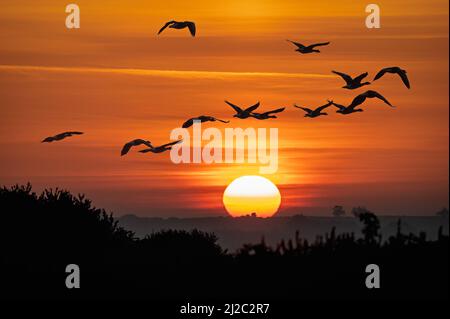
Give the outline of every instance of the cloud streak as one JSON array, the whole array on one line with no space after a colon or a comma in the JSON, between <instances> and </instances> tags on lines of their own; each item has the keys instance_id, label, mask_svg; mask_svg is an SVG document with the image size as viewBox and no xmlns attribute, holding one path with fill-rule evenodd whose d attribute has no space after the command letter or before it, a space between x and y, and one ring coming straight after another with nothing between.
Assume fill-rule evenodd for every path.
<instances>
[{"instance_id":1,"label":"cloud streak","mask_svg":"<svg viewBox=\"0 0 450 319\"><path fill-rule=\"evenodd\" d=\"M182 78L213 79L221 79L241 77L252 78L332 78L335 76L322 74L300 73L265 72L225 72L221 71L171 70L145 69L127 68L116 68L70 67L43 66L21 65L0 65L0 71L19 72L48 72L71 73L117 74L124 75L147 76L174 78Z\"/></svg>"}]
</instances>

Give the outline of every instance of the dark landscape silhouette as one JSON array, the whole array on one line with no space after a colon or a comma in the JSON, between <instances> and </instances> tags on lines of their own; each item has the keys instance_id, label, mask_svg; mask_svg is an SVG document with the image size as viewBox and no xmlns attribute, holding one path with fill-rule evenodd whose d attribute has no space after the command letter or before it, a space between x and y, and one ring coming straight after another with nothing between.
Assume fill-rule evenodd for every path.
<instances>
[{"instance_id":1,"label":"dark landscape silhouette","mask_svg":"<svg viewBox=\"0 0 450 319\"><path fill-rule=\"evenodd\" d=\"M361 238L363 225L358 219L351 215L337 217L333 215L330 208L330 216L311 216L300 214L285 216L281 215L268 218L259 218L255 216L232 217L228 216L183 218L171 217L166 218L158 217L141 217L133 215L116 216L119 226L134 232L136 237L142 238L149 234L159 232L170 229L189 232L195 229L209 233L214 233L218 238L219 245L231 252L235 252L245 244L258 244L263 237L267 245L276 246L282 239L294 237L297 231L302 238L311 242L316 240L317 236L327 233L334 227L336 235L348 233L354 233L356 239ZM437 240L439 228L443 227L443 234L448 235L449 231L448 218L430 215L426 216L378 216L383 243L397 233L398 220L401 219L402 232L419 236L421 232L425 232L429 240Z\"/></svg>"},{"instance_id":2,"label":"dark landscape silhouette","mask_svg":"<svg viewBox=\"0 0 450 319\"><path fill-rule=\"evenodd\" d=\"M183 300L201 298L209 300L255 298L268 300L333 299L373 299L448 298L448 236L439 229L435 240L430 240L423 231L418 235L402 233L402 220L397 220L397 233L383 241L380 231L380 222L376 215L365 209L355 210L356 217L362 225L361 235L352 233L337 234L335 228L311 241L302 238L297 231L294 238L283 240L271 247L262 239L260 243L243 245L235 254L218 246L216 235L200 231L167 230L157 232L138 239L134 233L119 226L117 220L103 210L92 207L91 201L81 195L75 196L64 190L46 190L40 194L33 193L31 185L0 188L0 196L2 231L0 235L2 286L2 295L12 298L98 298ZM370 290L365 287L365 266L375 263L381 267L382 288ZM67 264L78 264L81 270L81 289L68 290L64 284Z\"/></svg>"}]
</instances>

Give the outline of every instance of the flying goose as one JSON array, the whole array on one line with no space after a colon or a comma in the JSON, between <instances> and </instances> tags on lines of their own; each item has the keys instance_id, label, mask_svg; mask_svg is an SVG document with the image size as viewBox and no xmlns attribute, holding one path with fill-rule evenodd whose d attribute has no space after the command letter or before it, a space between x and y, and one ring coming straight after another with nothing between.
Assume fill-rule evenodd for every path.
<instances>
[{"instance_id":1,"label":"flying goose","mask_svg":"<svg viewBox=\"0 0 450 319\"><path fill-rule=\"evenodd\" d=\"M342 87L351 90L359 88L366 85L370 85L370 82L365 82L361 83L362 80L368 76L367 72L360 75L354 78L347 74L335 71L332 71L333 73L338 75L342 77L346 83L346 85Z\"/></svg>"},{"instance_id":2,"label":"flying goose","mask_svg":"<svg viewBox=\"0 0 450 319\"><path fill-rule=\"evenodd\" d=\"M368 98L377 98L381 100L388 105L392 107L394 106L387 100L387 99L377 92L372 90L369 90L355 97L351 104L352 105L357 106L363 103Z\"/></svg>"},{"instance_id":3,"label":"flying goose","mask_svg":"<svg viewBox=\"0 0 450 319\"><path fill-rule=\"evenodd\" d=\"M124 145L121 151L121 156L123 156L127 154L132 147L141 145L145 145L148 147L153 147L150 141L145 140L141 139L135 139L129 142Z\"/></svg>"},{"instance_id":4,"label":"flying goose","mask_svg":"<svg viewBox=\"0 0 450 319\"><path fill-rule=\"evenodd\" d=\"M363 112L363 109L355 109L356 105L349 104L351 105L347 106L346 106L332 102L332 106L333 105L339 109L335 112L337 113L340 113L345 115L357 112Z\"/></svg>"},{"instance_id":5,"label":"flying goose","mask_svg":"<svg viewBox=\"0 0 450 319\"><path fill-rule=\"evenodd\" d=\"M196 121L200 121L201 123L206 122L212 122L219 121L223 123L229 123L229 121L222 120L211 116L200 115L202 116L200 116L193 118L190 119L183 123L182 128L188 128L192 126L195 120Z\"/></svg>"},{"instance_id":6,"label":"flying goose","mask_svg":"<svg viewBox=\"0 0 450 319\"><path fill-rule=\"evenodd\" d=\"M189 21L179 22L173 20L168 22L159 30L158 35L164 31L167 27L175 29L181 29L188 28L192 36L195 37L196 33L196 26L194 22Z\"/></svg>"},{"instance_id":7,"label":"flying goose","mask_svg":"<svg viewBox=\"0 0 450 319\"><path fill-rule=\"evenodd\" d=\"M351 104L348 106L344 106L333 102L332 104L338 108L338 109L337 113L346 114L350 114L356 112L361 112L364 110L360 109L355 108L363 103L364 103L367 98L377 98L381 100L390 106L393 107L391 103L385 98L382 95L375 91L370 90L355 97Z\"/></svg>"},{"instance_id":8,"label":"flying goose","mask_svg":"<svg viewBox=\"0 0 450 319\"><path fill-rule=\"evenodd\" d=\"M271 114L283 112L286 109L284 108L285 107L270 111L269 111L262 113L251 113L251 116L255 118L255 119L262 120L273 118L277 118L277 116Z\"/></svg>"},{"instance_id":9,"label":"flying goose","mask_svg":"<svg viewBox=\"0 0 450 319\"><path fill-rule=\"evenodd\" d=\"M41 143L50 143L54 141L58 141L74 135L79 135L84 134L83 132L73 131L70 131L62 133L52 136L48 137L41 141Z\"/></svg>"},{"instance_id":10,"label":"flying goose","mask_svg":"<svg viewBox=\"0 0 450 319\"><path fill-rule=\"evenodd\" d=\"M333 104L333 102L332 101L328 101L328 103L317 108L313 110L308 108L302 107L295 104L293 105L297 108L301 109L307 113L303 116L313 118L318 117L324 115L328 115L327 113L323 112L322 111Z\"/></svg>"},{"instance_id":11,"label":"flying goose","mask_svg":"<svg viewBox=\"0 0 450 319\"><path fill-rule=\"evenodd\" d=\"M232 117L235 117L241 119L245 119L249 117L251 117L251 112L252 112L258 108L260 104L260 102L258 102L254 105L245 109L244 110L237 106L227 101L224 102L226 103L233 108L236 112L236 114Z\"/></svg>"},{"instance_id":12,"label":"flying goose","mask_svg":"<svg viewBox=\"0 0 450 319\"><path fill-rule=\"evenodd\" d=\"M159 146L155 147L151 146L150 147L139 151L141 153L146 153L150 152L155 153L160 153L171 150L173 145L177 144L182 142L182 140L180 140L173 142L169 143Z\"/></svg>"},{"instance_id":13,"label":"flying goose","mask_svg":"<svg viewBox=\"0 0 450 319\"><path fill-rule=\"evenodd\" d=\"M304 45L300 43L289 40L286 40L289 42L293 44L298 47L297 48L296 51L303 54L313 53L313 52L318 53L322 52L321 51L314 48L320 46L325 46L330 44L330 42L320 43L314 44L307 46Z\"/></svg>"},{"instance_id":14,"label":"flying goose","mask_svg":"<svg viewBox=\"0 0 450 319\"><path fill-rule=\"evenodd\" d=\"M380 79L385 73L389 73L398 74L407 88L410 89L410 83L407 75L407 71L402 69L399 67L388 67L379 71L376 75L374 79L374 81Z\"/></svg>"}]
</instances>

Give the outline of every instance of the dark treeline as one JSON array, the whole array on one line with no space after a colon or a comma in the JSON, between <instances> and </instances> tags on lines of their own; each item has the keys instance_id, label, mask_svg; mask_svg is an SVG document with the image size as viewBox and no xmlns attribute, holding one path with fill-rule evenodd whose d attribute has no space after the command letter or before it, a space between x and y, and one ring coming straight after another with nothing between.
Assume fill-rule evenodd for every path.
<instances>
[{"instance_id":1,"label":"dark treeline","mask_svg":"<svg viewBox=\"0 0 450 319\"><path fill-rule=\"evenodd\" d=\"M448 237L440 232L437 240L428 240L425 232L419 235L403 234L399 220L397 234L385 240L380 237L378 216L362 209L357 216L363 225L362 236L356 236L352 233L336 235L334 229L312 242L302 239L297 232L295 238L280 242L276 247L270 247L262 240L259 244L245 245L234 254L219 247L216 235L195 230L189 232L170 230L158 232L141 239L135 237L133 233L118 226L117 221L103 210L92 207L91 201L81 195L75 196L64 190L46 190L41 194L33 193L31 185L0 188L0 265L2 297L17 298L127 298L196 300L217 300L227 298L249 302L254 300L345 299L355 298L366 299L448 298ZM377 264L381 270L381 289L367 289L365 285L365 269L368 264ZM67 289L65 285L65 269L68 264L77 264L81 271L81 289Z\"/></svg>"}]
</instances>

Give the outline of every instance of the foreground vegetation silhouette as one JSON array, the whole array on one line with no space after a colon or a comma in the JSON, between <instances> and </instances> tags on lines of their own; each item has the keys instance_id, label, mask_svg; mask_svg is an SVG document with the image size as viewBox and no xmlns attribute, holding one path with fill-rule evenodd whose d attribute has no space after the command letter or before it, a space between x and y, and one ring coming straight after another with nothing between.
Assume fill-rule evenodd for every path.
<instances>
[{"instance_id":1,"label":"foreground vegetation silhouette","mask_svg":"<svg viewBox=\"0 0 450 319\"><path fill-rule=\"evenodd\" d=\"M283 241L273 248L265 244L264 239L258 244L245 245L234 254L219 247L216 235L194 230L190 232L173 230L161 231L140 239L131 232L119 227L112 215L93 207L90 200L81 195L75 196L64 190L46 190L38 195L32 191L30 184L0 189L1 224L0 241L0 268L2 284L0 290L3 298L85 298L152 299L185 301L200 298L204 300L242 300L248 302L262 298L266 300L326 299L367 299L448 298L448 238L440 228L438 240L428 241L426 235L402 234L400 219L396 236L383 240L377 215L360 207L353 213L364 225L361 237L351 233L336 235L335 229L311 242L302 239L298 231L295 238ZM365 285L367 264L377 264L381 270L381 289L367 289ZM67 289L65 285L67 264L77 264L81 271L81 289Z\"/></svg>"}]
</instances>

